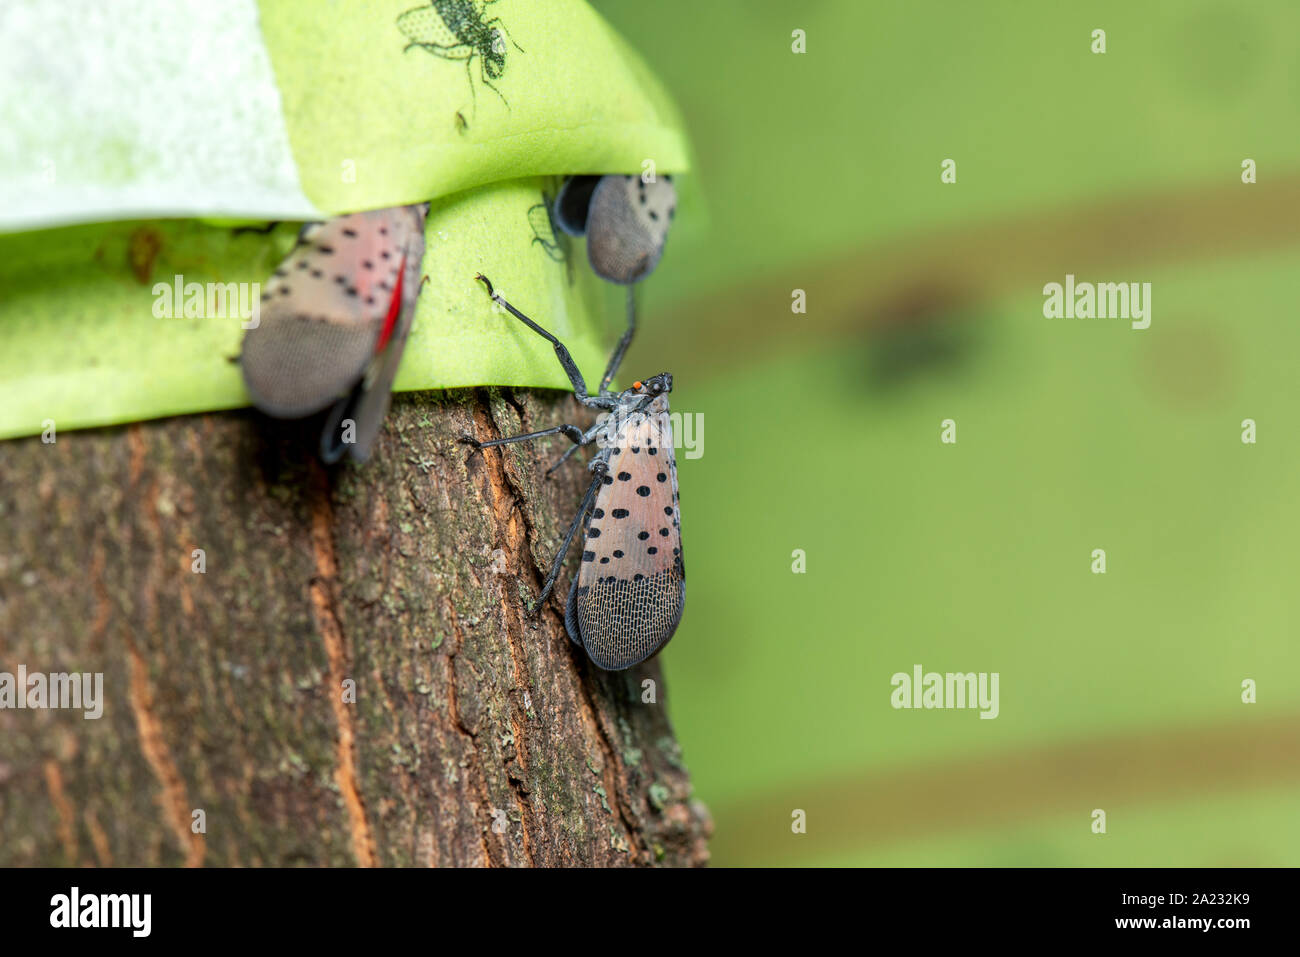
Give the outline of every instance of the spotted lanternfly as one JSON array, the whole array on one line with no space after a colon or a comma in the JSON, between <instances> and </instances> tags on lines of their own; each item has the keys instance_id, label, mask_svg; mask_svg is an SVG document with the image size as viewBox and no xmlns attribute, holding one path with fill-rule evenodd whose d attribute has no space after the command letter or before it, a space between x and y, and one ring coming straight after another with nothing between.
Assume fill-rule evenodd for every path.
<instances>
[{"instance_id":1,"label":"spotted lanternfly","mask_svg":"<svg viewBox=\"0 0 1300 957\"><path fill-rule=\"evenodd\" d=\"M552 472L579 447L596 442L600 449L588 466L593 478L551 568L534 609L539 609L552 592L567 552L580 526L585 528L581 566L568 594L565 619L568 634L601 670L622 670L640 663L661 649L675 633L683 610L685 587L677 480L668 395L672 387L672 376L664 372L616 394L608 389L629 344L634 325L631 321L608 365L595 395L589 394L583 377L563 343L496 293L489 279L479 274L493 300L552 344L581 404L606 413L586 432L573 424L482 443L466 435L465 440L480 449L562 433L576 444L551 468ZM631 319L632 292L629 288L629 315Z\"/></svg>"},{"instance_id":2,"label":"spotted lanternfly","mask_svg":"<svg viewBox=\"0 0 1300 957\"><path fill-rule=\"evenodd\" d=\"M420 269L424 251L424 227L428 203L357 213L303 226L295 247L264 287L259 324L246 332L240 358L245 384L257 408L274 418L297 419L331 407L321 439L321 457L327 462L337 461L346 451L357 461L366 461L384 416L421 287Z\"/></svg>"},{"instance_id":3,"label":"spotted lanternfly","mask_svg":"<svg viewBox=\"0 0 1300 957\"><path fill-rule=\"evenodd\" d=\"M584 176L570 177L562 187L555 201L555 222L562 230L576 236L587 235L588 257L596 274L614 283L631 284L644 279L658 264L676 208L676 191L670 178L663 177L647 184L640 176L628 175Z\"/></svg>"},{"instance_id":4,"label":"spotted lanternfly","mask_svg":"<svg viewBox=\"0 0 1300 957\"><path fill-rule=\"evenodd\" d=\"M418 47L445 60L465 60L467 75L476 110L476 95L472 72L472 62L476 57L480 59L480 78L483 84L494 91L508 107L508 102L492 82L503 75L505 68L505 50L502 34L509 35L500 17L484 20L485 7L498 0L432 0L429 4L406 11L397 17L396 26L409 41L403 52ZM522 53L523 49L511 39L511 43Z\"/></svg>"}]
</instances>

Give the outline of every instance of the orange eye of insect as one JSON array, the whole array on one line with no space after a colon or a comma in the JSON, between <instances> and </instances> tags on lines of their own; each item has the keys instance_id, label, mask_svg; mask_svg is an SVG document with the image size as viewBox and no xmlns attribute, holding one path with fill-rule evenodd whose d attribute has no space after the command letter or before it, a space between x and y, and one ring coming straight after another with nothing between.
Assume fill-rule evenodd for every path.
<instances>
[{"instance_id":1,"label":"orange eye of insect","mask_svg":"<svg viewBox=\"0 0 1300 957\"><path fill-rule=\"evenodd\" d=\"M640 390L643 388L643 384L641 381L633 382L633 390Z\"/></svg>"}]
</instances>

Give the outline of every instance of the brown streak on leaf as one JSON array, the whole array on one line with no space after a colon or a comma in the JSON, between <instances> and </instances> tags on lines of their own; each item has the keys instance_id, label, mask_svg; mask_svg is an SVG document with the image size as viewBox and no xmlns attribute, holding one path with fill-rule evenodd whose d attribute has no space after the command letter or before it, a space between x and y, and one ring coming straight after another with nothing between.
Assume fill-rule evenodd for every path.
<instances>
[{"instance_id":1,"label":"brown streak on leaf","mask_svg":"<svg viewBox=\"0 0 1300 957\"><path fill-rule=\"evenodd\" d=\"M1146 805L1158 799L1177 799L1295 783L1299 779L1300 713L1273 720L1210 724L1197 728L1148 731L1033 747L1007 754L952 758L925 766L886 769L780 789L723 809L716 814L726 825L715 840L714 853L731 863L768 865L800 859L810 854L849 849L867 851L889 844L963 830L1006 826L1051 814L1074 813L1086 824L1091 809ZM793 808L801 808L822 824L793 839L788 828Z\"/></svg>"},{"instance_id":2,"label":"brown streak on leaf","mask_svg":"<svg viewBox=\"0 0 1300 957\"><path fill-rule=\"evenodd\" d=\"M912 235L891 236L833 256L790 264L676 305L673 323L647 322L638 347L640 354L671 355L681 379L715 375L792 348L827 346L861 330L895 320L898 300L925 288L960 289L974 302L1039 289L1046 278L1060 281L1067 271L1082 277L1103 268L1148 269L1288 248L1296 243L1295 223L1300 212L1300 175L1292 173L1260 186L1213 183L1163 191L1092 198L1064 207L1008 215L1000 219L957 224ZM794 288L808 289L817 321L790 315L790 295ZM680 347L683 330L693 330L689 349Z\"/></svg>"}]
</instances>

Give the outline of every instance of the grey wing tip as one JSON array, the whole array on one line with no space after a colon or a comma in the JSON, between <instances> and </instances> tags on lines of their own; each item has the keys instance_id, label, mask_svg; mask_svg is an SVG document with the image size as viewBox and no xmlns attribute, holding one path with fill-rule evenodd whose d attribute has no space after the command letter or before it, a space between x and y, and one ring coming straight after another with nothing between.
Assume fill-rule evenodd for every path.
<instances>
[{"instance_id":1,"label":"grey wing tip","mask_svg":"<svg viewBox=\"0 0 1300 957\"><path fill-rule=\"evenodd\" d=\"M567 597L564 617L566 630L571 641L581 648L585 648L581 638L581 629L577 618L576 603L576 597L579 586L577 577L575 576Z\"/></svg>"},{"instance_id":2,"label":"grey wing tip","mask_svg":"<svg viewBox=\"0 0 1300 957\"><path fill-rule=\"evenodd\" d=\"M685 582L683 578L678 582L677 599L670 618L663 622L657 635L648 639L628 640L628 635L611 643L608 636L596 636L596 641L581 641L581 629L582 617L577 607L576 592L571 592L572 620L579 633L577 640L585 649L592 663L603 671L621 671L635 666L655 656L666 646L674 635L680 623L684 607ZM566 626L571 616L566 613Z\"/></svg>"}]
</instances>

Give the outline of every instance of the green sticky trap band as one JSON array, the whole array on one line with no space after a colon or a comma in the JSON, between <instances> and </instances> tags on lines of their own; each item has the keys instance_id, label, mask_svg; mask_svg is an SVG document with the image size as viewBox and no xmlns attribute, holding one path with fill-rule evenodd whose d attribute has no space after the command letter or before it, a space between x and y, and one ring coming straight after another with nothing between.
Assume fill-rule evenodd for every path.
<instances>
[{"instance_id":1,"label":"green sticky trap band","mask_svg":"<svg viewBox=\"0 0 1300 957\"><path fill-rule=\"evenodd\" d=\"M262 284L293 245L299 226L285 223L267 232L213 226L189 220L82 225L0 238L0 438L37 434L51 420L58 429L73 429L248 405L237 361L244 330L240 309L209 293L208 283L242 283L245 302L256 301ZM482 271L512 303L563 340L589 378L597 382L611 341L623 323L621 290L595 278L585 262L583 244L549 230L543 195L554 188L555 180L540 178L485 186L433 202L428 219L423 273L427 276L396 384L398 391L492 384L570 388L550 345L492 303L475 274Z\"/></svg>"},{"instance_id":2,"label":"green sticky trap band","mask_svg":"<svg viewBox=\"0 0 1300 957\"><path fill-rule=\"evenodd\" d=\"M461 25L462 35L477 36L480 47L457 40L430 2L396 0L392 3L331 5L273 2L261 4L261 25L280 91L286 126L304 191L322 210L342 212L415 202L488 182L539 174L641 172L647 160L660 172L679 172L689 164L678 112L641 58L582 0L554 0L544 3L507 0L463 5L482 10L478 22Z\"/></svg>"},{"instance_id":3,"label":"green sticky trap band","mask_svg":"<svg viewBox=\"0 0 1300 957\"><path fill-rule=\"evenodd\" d=\"M208 284L263 284L294 243L297 221L260 232L238 224L290 220L431 200L424 271L428 275L395 388L401 390L483 385L569 387L549 345L493 306L473 276L481 270L519 307L563 339L587 375L596 378L623 318L621 291L591 276L582 241L553 235L542 199L565 173L681 173L689 164L678 112L635 52L583 0L502 0L443 6L409 0L356 4L238 0L215 12L200 0L144 1L102 17L32 0L12 0L15 29L0 38L0 82L29 84L33 95L0 107L11 136L0 142L0 165L14 172L0 183L0 438L37 434L50 422L64 430L248 405L236 358L243 334L241 315L208 300ZM84 91L81 111L66 102L69 87ZM443 15L469 9L469 20ZM88 125L86 109L104 119Z\"/></svg>"}]
</instances>

